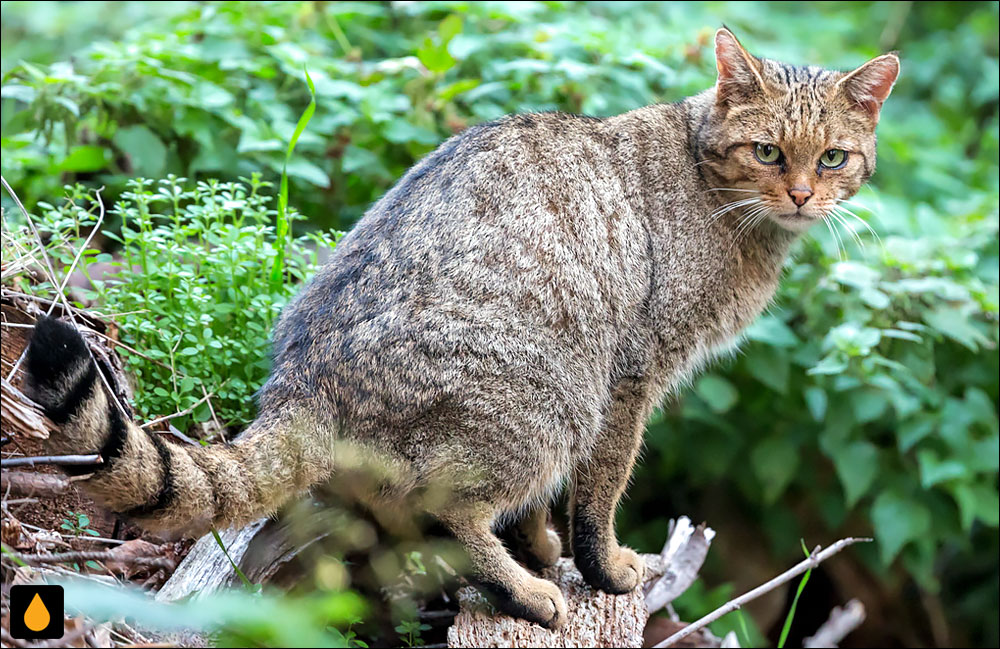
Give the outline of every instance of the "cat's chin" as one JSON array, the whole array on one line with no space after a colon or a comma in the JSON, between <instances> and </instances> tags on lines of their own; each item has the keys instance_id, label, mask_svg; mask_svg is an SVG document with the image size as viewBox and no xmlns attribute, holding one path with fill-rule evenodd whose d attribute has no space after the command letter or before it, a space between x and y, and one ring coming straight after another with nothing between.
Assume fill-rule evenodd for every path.
<instances>
[{"instance_id":1,"label":"cat's chin","mask_svg":"<svg viewBox=\"0 0 1000 649\"><path fill-rule=\"evenodd\" d=\"M803 213L794 212L789 214L776 214L771 216L771 220L777 225L783 229L796 233L801 233L807 230L816 223L822 220L821 217L802 214Z\"/></svg>"}]
</instances>

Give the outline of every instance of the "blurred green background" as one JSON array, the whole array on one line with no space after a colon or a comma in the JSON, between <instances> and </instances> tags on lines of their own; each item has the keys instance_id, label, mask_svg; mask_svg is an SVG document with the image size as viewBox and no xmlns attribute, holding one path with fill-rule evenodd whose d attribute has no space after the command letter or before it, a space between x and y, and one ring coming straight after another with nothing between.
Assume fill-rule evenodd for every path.
<instances>
[{"instance_id":1,"label":"blurred green background","mask_svg":"<svg viewBox=\"0 0 1000 649\"><path fill-rule=\"evenodd\" d=\"M711 35L725 22L756 55L847 70L884 51L899 50L903 72L881 116L878 173L857 197L857 212L880 234L858 246L849 232L815 231L796 248L775 306L753 326L739 355L717 365L653 417L644 459L619 515L620 537L644 551L659 551L670 517L683 514L708 521L719 533L702 579L676 606L688 620L801 559L800 538L810 547L847 535L874 535L876 543L851 549L814 576L799 606L791 641L814 632L833 606L858 596L869 608L869 622L848 642L858 646L998 646L998 422L998 2L705 3L559 2L244 2L2 2L2 172L30 211L59 201L68 182L101 188L109 205L121 196L130 177L236 180L256 172L275 182L296 123L310 99L303 68L315 83L317 109L288 166L291 204L307 219L296 228L346 229L415 161L467 125L515 112L561 110L607 116L658 101L676 101L714 83ZM749 608L755 641L774 643L787 604L781 591ZM239 362L260 363L266 351L248 344ZM177 403L192 403L204 394L193 390ZM722 620L716 630L737 627L736 619Z\"/></svg>"}]
</instances>

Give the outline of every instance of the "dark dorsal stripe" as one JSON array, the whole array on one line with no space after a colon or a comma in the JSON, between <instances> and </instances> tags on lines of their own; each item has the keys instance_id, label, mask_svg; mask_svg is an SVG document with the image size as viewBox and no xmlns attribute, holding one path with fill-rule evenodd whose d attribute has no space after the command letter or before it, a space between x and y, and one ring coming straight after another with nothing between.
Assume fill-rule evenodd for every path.
<instances>
[{"instance_id":1,"label":"dark dorsal stripe","mask_svg":"<svg viewBox=\"0 0 1000 649\"><path fill-rule=\"evenodd\" d=\"M77 413L84 401L89 397L96 378L97 371L94 362L87 360L87 369L84 374L74 385L68 394L59 404L45 409L46 416L58 425L64 424Z\"/></svg>"},{"instance_id":2,"label":"dark dorsal stripe","mask_svg":"<svg viewBox=\"0 0 1000 649\"><path fill-rule=\"evenodd\" d=\"M170 506L175 496L175 488L172 467L172 459L168 445L154 433L147 433L149 438L155 447L160 458L162 467L162 483L157 493L151 502L119 513L130 518L154 515Z\"/></svg>"}]
</instances>

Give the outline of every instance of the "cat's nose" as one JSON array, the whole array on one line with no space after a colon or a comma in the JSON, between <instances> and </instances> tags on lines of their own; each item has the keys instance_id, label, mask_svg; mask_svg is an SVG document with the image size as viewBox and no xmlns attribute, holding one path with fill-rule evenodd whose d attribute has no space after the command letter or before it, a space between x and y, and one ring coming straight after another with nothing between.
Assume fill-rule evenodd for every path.
<instances>
[{"instance_id":1,"label":"cat's nose","mask_svg":"<svg viewBox=\"0 0 1000 649\"><path fill-rule=\"evenodd\" d=\"M813 193L809 188L799 187L794 187L788 190L789 195L795 204L800 207L806 203L813 194Z\"/></svg>"}]
</instances>

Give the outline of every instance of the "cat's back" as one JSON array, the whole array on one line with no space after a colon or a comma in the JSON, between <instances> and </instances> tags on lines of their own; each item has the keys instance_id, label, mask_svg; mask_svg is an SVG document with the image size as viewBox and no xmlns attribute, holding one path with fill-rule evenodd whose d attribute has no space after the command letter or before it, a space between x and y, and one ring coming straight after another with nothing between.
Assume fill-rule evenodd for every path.
<instances>
[{"instance_id":1,"label":"cat's back","mask_svg":"<svg viewBox=\"0 0 1000 649\"><path fill-rule=\"evenodd\" d=\"M279 384L296 384L302 392L324 392L348 408L358 392L400 394L398 407L412 416L413 394L440 395L467 388L471 379L500 372L549 383L559 376L575 383L557 387L592 393L604 389L621 339L633 326L648 285L645 229L628 195L627 175L605 120L552 113L513 116L474 127L450 139L412 168L362 219L339 244L327 264L284 311L274 335L275 371L263 398Z\"/></svg>"}]
</instances>

